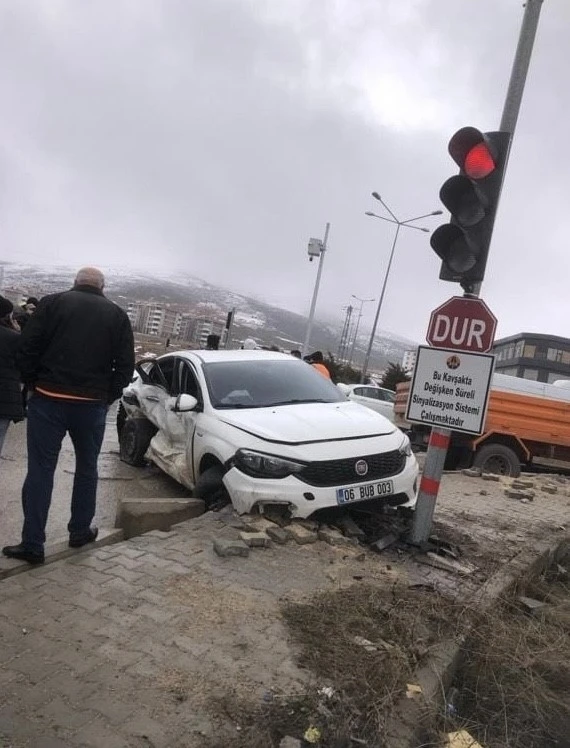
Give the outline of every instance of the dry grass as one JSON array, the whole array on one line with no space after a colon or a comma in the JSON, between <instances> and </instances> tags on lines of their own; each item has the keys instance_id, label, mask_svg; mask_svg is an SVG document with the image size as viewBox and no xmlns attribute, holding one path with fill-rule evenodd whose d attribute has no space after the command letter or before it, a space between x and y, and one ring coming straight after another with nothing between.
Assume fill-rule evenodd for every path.
<instances>
[{"instance_id":1,"label":"dry grass","mask_svg":"<svg viewBox=\"0 0 570 748\"><path fill-rule=\"evenodd\" d=\"M253 706L231 694L218 705L224 715L241 728L239 736L225 737L214 748L268 748L279 745L279 739L285 735L300 737L311 724L317 726L321 732L320 748L352 748L356 745L376 746L381 744L381 736L393 706L404 694L416 668L428 655L431 647L442 639L453 635L466 621L465 609L442 597L432 590L412 589L397 585L388 590L364 585L355 585L351 588L318 594L309 604L289 603L284 606L283 614L296 650L299 664L311 672L314 678L308 691L293 697L274 698L268 703ZM357 636L375 644L372 651L354 641ZM321 687L332 687L332 697L318 693Z\"/></svg>"},{"instance_id":2,"label":"dry grass","mask_svg":"<svg viewBox=\"0 0 570 748\"><path fill-rule=\"evenodd\" d=\"M478 624L469 637L464 650L464 665L455 684L460 692L457 708L460 721L485 748L559 748L570 745L570 588L567 581L560 579L553 581L547 577L529 585L521 594L551 603L545 614L531 615L523 612L516 598L504 602Z\"/></svg>"}]
</instances>

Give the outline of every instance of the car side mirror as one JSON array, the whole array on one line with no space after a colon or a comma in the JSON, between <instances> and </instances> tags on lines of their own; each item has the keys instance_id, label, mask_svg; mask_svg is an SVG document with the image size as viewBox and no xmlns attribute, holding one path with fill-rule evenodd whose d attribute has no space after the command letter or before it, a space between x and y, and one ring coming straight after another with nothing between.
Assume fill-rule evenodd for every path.
<instances>
[{"instance_id":1,"label":"car side mirror","mask_svg":"<svg viewBox=\"0 0 570 748\"><path fill-rule=\"evenodd\" d=\"M181 394L176 397L173 405L171 407L171 411L181 413L194 411L198 404L198 400L191 395L187 394Z\"/></svg>"}]
</instances>

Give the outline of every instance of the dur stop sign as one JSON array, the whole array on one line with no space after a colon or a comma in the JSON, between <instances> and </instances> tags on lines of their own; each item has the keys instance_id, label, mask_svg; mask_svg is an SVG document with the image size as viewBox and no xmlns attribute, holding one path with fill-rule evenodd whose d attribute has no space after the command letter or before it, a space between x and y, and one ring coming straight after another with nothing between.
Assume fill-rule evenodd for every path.
<instances>
[{"instance_id":1,"label":"dur stop sign","mask_svg":"<svg viewBox=\"0 0 570 748\"><path fill-rule=\"evenodd\" d=\"M432 347L454 349L479 353L485 353L491 350L493 344L497 323L497 319L483 300L477 298L461 297L456 296L451 298L431 313L426 339Z\"/></svg>"}]
</instances>

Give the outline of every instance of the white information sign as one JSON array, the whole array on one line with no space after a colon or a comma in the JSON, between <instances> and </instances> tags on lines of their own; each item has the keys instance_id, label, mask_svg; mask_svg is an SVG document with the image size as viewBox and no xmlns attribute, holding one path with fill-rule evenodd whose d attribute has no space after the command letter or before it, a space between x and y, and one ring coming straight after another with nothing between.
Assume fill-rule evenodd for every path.
<instances>
[{"instance_id":1,"label":"white information sign","mask_svg":"<svg viewBox=\"0 0 570 748\"><path fill-rule=\"evenodd\" d=\"M463 351L420 346L418 352L407 408L406 419L412 422L418 422L455 431L478 435L483 432L494 361L494 356L489 354L472 353Z\"/></svg>"}]
</instances>

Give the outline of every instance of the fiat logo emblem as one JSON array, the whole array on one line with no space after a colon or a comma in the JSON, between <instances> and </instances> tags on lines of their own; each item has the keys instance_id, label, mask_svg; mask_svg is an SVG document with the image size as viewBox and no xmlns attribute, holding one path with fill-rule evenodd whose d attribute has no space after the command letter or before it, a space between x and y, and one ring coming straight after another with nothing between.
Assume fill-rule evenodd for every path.
<instances>
[{"instance_id":1,"label":"fiat logo emblem","mask_svg":"<svg viewBox=\"0 0 570 748\"><path fill-rule=\"evenodd\" d=\"M355 464L355 472L360 476L365 476L368 472L368 463L364 460L358 460Z\"/></svg>"}]
</instances>

